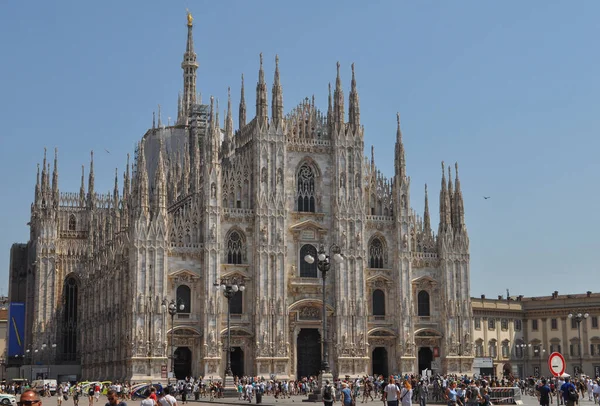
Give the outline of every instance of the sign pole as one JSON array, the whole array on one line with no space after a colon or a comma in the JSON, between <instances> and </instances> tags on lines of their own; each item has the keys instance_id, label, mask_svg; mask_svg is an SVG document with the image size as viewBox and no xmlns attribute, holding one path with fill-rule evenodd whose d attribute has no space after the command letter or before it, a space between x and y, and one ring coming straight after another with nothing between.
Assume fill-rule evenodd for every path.
<instances>
[{"instance_id":1,"label":"sign pole","mask_svg":"<svg viewBox=\"0 0 600 406\"><path fill-rule=\"evenodd\" d=\"M560 392L560 388L558 388L558 378L563 375L566 368L566 363L564 358L561 353L557 352L553 352L548 359L548 366L550 371L556 380L556 386L555 384L557 402L557 406L560 406L560 398L559 400Z\"/></svg>"}]
</instances>

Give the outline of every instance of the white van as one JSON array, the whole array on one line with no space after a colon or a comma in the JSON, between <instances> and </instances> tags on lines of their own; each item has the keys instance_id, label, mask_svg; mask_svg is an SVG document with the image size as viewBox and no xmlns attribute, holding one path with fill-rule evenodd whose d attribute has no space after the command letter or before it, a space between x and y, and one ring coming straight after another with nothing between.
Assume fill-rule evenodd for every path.
<instances>
[{"instance_id":1,"label":"white van","mask_svg":"<svg viewBox=\"0 0 600 406\"><path fill-rule=\"evenodd\" d=\"M32 383L32 388L39 392L45 389L47 384L48 385L51 395L54 396L56 392L57 388L57 380L55 379L46 379L42 380L34 380Z\"/></svg>"}]
</instances>

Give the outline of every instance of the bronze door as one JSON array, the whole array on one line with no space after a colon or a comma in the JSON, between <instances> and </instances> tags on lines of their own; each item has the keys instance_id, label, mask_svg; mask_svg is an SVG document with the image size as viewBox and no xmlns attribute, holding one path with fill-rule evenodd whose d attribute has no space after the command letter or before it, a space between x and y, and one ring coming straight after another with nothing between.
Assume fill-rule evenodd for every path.
<instances>
[{"instance_id":1,"label":"bronze door","mask_svg":"<svg viewBox=\"0 0 600 406\"><path fill-rule=\"evenodd\" d=\"M321 337L318 329L301 329L297 339L297 379L300 379L304 377L316 376L320 374L321 358Z\"/></svg>"}]
</instances>

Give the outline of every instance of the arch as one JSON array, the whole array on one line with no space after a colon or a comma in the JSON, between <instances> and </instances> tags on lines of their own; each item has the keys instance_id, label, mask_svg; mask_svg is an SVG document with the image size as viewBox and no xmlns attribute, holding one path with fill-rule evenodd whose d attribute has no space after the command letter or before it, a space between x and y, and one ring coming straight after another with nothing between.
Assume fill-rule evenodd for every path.
<instances>
[{"instance_id":1,"label":"arch","mask_svg":"<svg viewBox=\"0 0 600 406\"><path fill-rule=\"evenodd\" d=\"M288 312L296 310L299 308L307 306L322 308L323 303L321 299L311 298L307 298L305 299L301 299L295 302L288 306ZM326 304L327 312L333 312L334 308L330 305Z\"/></svg>"},{"instance_id":2,"label":"arch","mask_svg":"<svg viewBox=\"0 0 600 406\"><path fill-rule=\"evenodd\" d=\"M253 337L254 333L246 328L245 327L237 326L231 326L231 334L233 338L233 336L246 337ZM225 336L227 333L227 329L226 327L222 329L221 329L219 333L220 336Z\"/></svg>"},{"instance_id":3,"label":"arch","mask_svg":"<svg viewBox=\"0 0 600 406\"><path fill-rule=\"evenodd\" d=\"M388 337L397 337L397 334L392 330L388 328L382 327L375 327L367 332L367 336Z\"/></svg>"},{"instance_id":4,"label":"arch","mask_svg":"<svg viewBox=\"0 0 600 406\"><path fill-rule=\"evenodd\" d=\"M319 188L321 173L319 166L311 157L305 156L298 164L296 168L296 210L300 212L316 212L316 201L317 191Z\"/></svg>"},{"instance_id":5,"label":"arch","mask_svg":"<svg viewBox=\"0 0 600 406\"><path fill-rule=\"evenodd\" d=\"M385 293L380 289L375 289L372 294L372 314L375 316L385 316Z\"/></svg>"},{"instance_id":6,"label":"arch","mask_svg":"<svg viewBox=\"0 0 600 406\"><path fill-rule=\"evenodd\" d=\"M74 214L72 214L69 216L68 225L68 230L71 231L76 231L76 222L77 224L76 218Z\"/></svg>"},{"instance_id":7,"label":"arch","mask_svg":"<svg viewBox=\"0 0 600 406\"><path fill-rule=\"evenodd\" d=\"M188 285L182 284L177 287L176 293L177 313L191 313L191 290ZM180 305L183 305L183 309L180 309Z\"/></svg>"},{"instance_id":8,"label":"arch","mask_svg":"<svg viewBox=\"0 0 600 406\"><path fill-rule=\"evenodd\" d=\"M429 294L426 290L422 290L418 292L417 305L418 303L418 316L422 317L426 317L430 316L430 298Z\"/></svg>"},{"instance_id":9,"label":"arch","mask_svg":"<svg viewBox=\"0 0 600 406\"><path fill-rule=\"evenodd\" d=\"M77 333L78 315L79 299L78 295L79 291L79 280L73 274L69 274L65 279L63 287L63 299L64 307L62 328L63 330L61 348L63 354L62 358L66 361L73 361L77 359L77 354L78 350L77 345L78 331Z\"/></svg>"},{"instance_id":10,"label":"arch","mask_svg":"<svg viewBox=\"0 0 600 406\"><path fill-rule=\"evenodd\" d=\"M376 268L380 269L385 267L384 266L387 262L387 247L384 238L380 235L375 235L370 238L368 248L369 246L369 268Z\"/></svg>"},{"instance_id":11,"label":"arch","mask_svg":"<svg viewBox=\"0 0 600 406\"><path fill-rule=\"evenodd\" d=\"M191 335L195 337L199 337L203 334L196 328L189 326L176 326L172 329L167 330L168 333L171 333L171 331L176 332L181 332L188 331L190 336ZM184 335L182 334L181 334L179 335Z\"/></svg>"},{"instance_id":12,"label":"arch","mask_svg":"<svg viewBox=\"0 0 600 406\"><path fill-rule=\"evenodd\" d=\"M300 252L300 277L310 277L315 278L318 276L317 259L317 249L311 244L306 244L301 247ZM309 254L315 259L313 263L309 264L305 259L305 256Z\"/></svg>"},{"instance_id":13,"label":"arch","mask_svg":"<svg viewBox=\"0 0 600 406\"><path fill-rule=\"evenodd\" d=\"M226 236L226 241L227 263L230 264L242 264L246 262L246 243L245 234L240 230L236 226L235 228L230 229Z\"/></svg>"},{"instance_id":14,"label":"arch","mask_svg":"<svg viewBox=\"0 0 600 406\"><path fill-rule=\"evenodd\" d=\"M444 337L442 333L434 329L430 328L422 328L415 331L414 334L415 337L440 338Z\"/></svg>"}]
</instances>

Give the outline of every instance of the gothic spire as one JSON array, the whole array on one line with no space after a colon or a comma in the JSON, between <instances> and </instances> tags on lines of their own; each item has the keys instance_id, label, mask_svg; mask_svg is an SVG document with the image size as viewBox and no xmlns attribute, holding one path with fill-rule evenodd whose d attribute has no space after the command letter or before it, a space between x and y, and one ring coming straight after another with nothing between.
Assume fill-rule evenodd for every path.
<instances>
[{"instance_id":1,"label":"gothic spire","mask_svg":"<svg viewBox=\"0 0 600 406\"><path fill-rule=\"evenodd\" d=\"M241 93L239 105L239 111L238 126L240 129L246 125L246 108L245 97L244 80L244 76L242 72L241 79Z\"/></svg>"},{"instance_id":2,"label":"gothic spire","mask_svg":"<svg viewBox=\"0 0 600 406\"><path fill-rule=\"evenodd\" d=\"M349 120L350 124L354 127L355 131L359 129L360 125L360 115L359 98L356 85L355 72L355 66L353 62L351 66L352 72L351 89L349 97Z\"/></svg>"},{"instance_id":3,"label":"gothic spire","mask_svg":"<svg viewBox=\"0 0 600 406\"><path fill-rule=\"evenodd\" d=\"M450 219L450 223L454 226L455 225L455 221L454 202L453 204L454 196L453 186L452 182L451 169L450 164L447 169L448 169L448 195Z\"/></svg>"},{"instance_id":4,"label":"gothic spire","mask_svg":"<svg viewBox=\"0 0 600 406\"><path fill-rule=\"evenodd\" d=\"M58 191L58 150L59 149L55 148L54 167L53 166L52 188L52 192L54 203L57 207L58 205L59 194Z\"/></svg>"},{"instance_id":5,"label":"gothic spire","mask_svg":"<svg viewBox=\"0 0 600 406\"><path fill-rule=\"evenodd\" d=\"M440 219L439 228L438 234L441 234L451 228L450 207L449 199L449 195L447 189L445 174L445 165L442 160L442 175L440 195L440 211L439 215Z\"/></svg>"},{"instance_id":6,"label":"gothic spire","mask_svg":"<svg viewBox=\"0 0 600 406\"><path fill-rule=\"evenodd\" d=\"M227 149L226 154L227 154L234 149L233 128L232 110L231 105L231 92L228 86L228 100L226 117L225 122L225 138Z\"/></svg>"},{"instance_id":7,"label":"gothic spire","mask_svg":"<svg viewBox=\"0 0 600 406\"><path fill-rule=\"evenodd\" d=\"M125 200L129 197L130 191L130 174L129 170L130 162L130 156L128 152L127 157L127 159L126 168L124 172L123 194L123 200Z\"/></svg>"},{"instance_id":8,"label":"gothic spire","mask_svg":"<svg viewBox=\"0 0 600 406\"><path fill-rule=\"evenodd\" d=\"M161 107L159 103L158 108L158 127L159 129L162 128L162 120Z\"/></svg>"},{"instance_id":9,"label":"gothic spire","mask_svg":"<svg viewBox=\"0 0 600 406\"><path fill-rule=\"evenodd\" d=\"M188 192L188 186L189 188L188 181L189 179L190 165L189 142L186 142L184 147L183 162L183 169L181 175L181 196L183 197L187 196ZM179 165L179 159L178 162Z\"/></svg>"},{"instance_id":10,"label":"gothic spire","mask_svg":"<svg viewBox=\"0 0 600 406\"><path fill-rule=\"evenodd\" d=\"M272 118L274 123L275 123L277 127L283 118L283 99L282 88L280 82L279 59L277 54L275 60L276 64L274 76L274 83L272 89Z\"/></svg>"},{"instance_id":11,"label":"gothic spire","mask_svg":"<svg viewBox=\"0 0 600 406\"><path fill-rule=\"evenodd\" d=\"M90 162L90 166L88 182L88 202L89 206L93 205L95 201L95 193L94 184L95 180L94 169L94 156L93 149L90 154L91 155Z\"/></svg>"},{"instance_id":12,"label":"gothic spire","mask_svg":"<svg viewBox=\"0 0 600 406\"><path fill-rule=\"evenodd\" d=\"M154 217L160 211L166 208L167 202L166 195L167 197L167 186L165 170L165 164L163 156L163 143L161 138L159 141L159 151L157 167L155 172L154 187L154 208L153 206Z\"/></svg>"},{"instance_id":13,"label":"gothic spire","mask_svg":"<svg viewBox=\"0 0 600 406\"><path fill-rule=\"evenodd\" d=\"M137 198L138 200L137 205L140 211L140 214L148 214L148 197L149 191L148 182L148 178L145 155L144 148L144 141L142 140L139 145L137 168L137 186L138 194Z\"/></svg>"},{"instance_id":14,"label":"gothic spire","mask_svg":"<svg viewBox=\"0 0 600 406\"><path fill-rule=\"evenodd\" d=\"M36 183L35 188L35 203L37 204L39 200L41 190L40 179L40 165L38 162L37 167Z\"/></svg>"},{"instance_id":15,"label":"gothic spire","mask_svg":"<svg viewBox=\"0 0 600 406\"><path fill-rule=\"evenodd\" d=\"M455 223L454 227L461 231L465 231L464 206L462 193L460 183L458 171L458 163L455 163L455 182L454 205L455 219Z\"/></svg>"},{"instance_id":16,"label":"gothic spire","mask_svg":"<svg viewBox=\"0 0 600 406\"><path fill-rule=\"evenodd\" d=\"M85 178L84 169L84 165L82 165L81 168L81 181L79 195L80 205L83 206L85 202L85 185L84 176Z\"/></svg>"},{"instance_id":17,"label":"gothic spire","mask_svg":"<svg viewBox=\"0 0 600 406\"><path fill-rule=\"evenodd\" d=\"M259 127L266 125L268 123L267 102L267 89L266 84L264 79L263 60L263 56L260 52L260 59L259 76L256 89L256 116L258 121Z\"/></svg>"},{"instance_id":18,"label":"gothic spire","mask_svg":"<svg viewBox=\"0 0 600 406\"><path fill-rule=\"evenodd\" d=\"M432 235L431 225L430 220L430 216L428 198L428 191L427 184L425 184L425 194L424 211L424 215L423 219L424 219L423 227L425 235L430 236Z\"/></svg>"},{"instance_id":19,"label":"gothic spire","mask_svg":"<svg viewBox=\"0 0 600 406\"><path fill-rule=\"evenodd\" d=\"M336 87L334 93L334 124L339 128L344 122L344 118L345 114L344 109L344 99L342 86L340 74L340 64L338 60L337 64L337 68Z\"/></svg>"},{"instance_id":20,"label":"gothic spire","mask_svg":"<svg viewBox=\"0 0 600 406\"><path fill-rule=\"evenodd\" d=\"M400 115L401 114L397 113L397 128L395 148L395 175L398 182L401 182L405 179L406 175L405 150L404 149L400 121Z\"/></svg>"},{"instance_id":21,"label":"gothic spire","mask_svg":"<svg viewBox=\"0 0 600 406\"><path fill-rule=\"evenodd\" d=\"M48 180L47 167L47 150L48 149L44 148L44 155L42 167L41 182L41 188L42 194L43 194L47 193L48 189L48 183L47 185Z\"/></svg>"},{"instance_id":22,"label":"gothic spire","mask_svg":"<svg viewBox=\"0 0 600 406\"><path fill-rule=\"evenodd\" d=\"M198 66L196 54L194 51L193 34L193 19L191 14L188 10L187 15L187 38L186 49L181 66L183 71L183 88L182 111L182 122L178 124L184 124L191 112L192 107L196 102L196 73Z\"/></svg>"}]
</instances>

